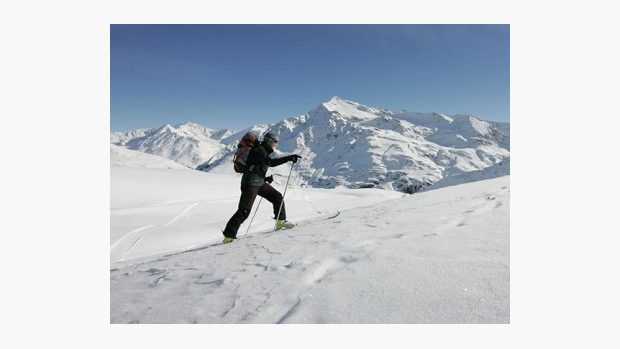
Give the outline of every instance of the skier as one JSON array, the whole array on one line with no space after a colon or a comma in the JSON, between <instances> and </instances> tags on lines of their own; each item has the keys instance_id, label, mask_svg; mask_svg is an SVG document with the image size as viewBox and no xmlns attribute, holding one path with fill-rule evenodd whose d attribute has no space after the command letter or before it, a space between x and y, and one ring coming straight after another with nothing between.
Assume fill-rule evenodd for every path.
<instances>
[{"instance_id":1,"label":"skier","mask_svg":"<svg viewBox=\"0 0 620 349\"><path fill-rule=\"evenodd\" d=\"M264 136L263 141L258 145L251 149L247 159L247 169L243 174L241 181L241 195L237 211L233 215L228 222L223 232L224 238L223 242L228 243L233 242L236 238L237 232L240 226L248 217L251 211L253 203L257 195L261 196L273 204L274 214L276 221L276 230L292 228L294 224L286 220L286 213L282 195L268 183L273 181L273 176L265 177L268 167L274 167L290 161L296 163L301 156L295 154L278 158L270 158L269 156L274 150L278 142L278 135L273 132L267 132ZM276 217L280 211L279 217Z\"/></svg>"}]
</instances>

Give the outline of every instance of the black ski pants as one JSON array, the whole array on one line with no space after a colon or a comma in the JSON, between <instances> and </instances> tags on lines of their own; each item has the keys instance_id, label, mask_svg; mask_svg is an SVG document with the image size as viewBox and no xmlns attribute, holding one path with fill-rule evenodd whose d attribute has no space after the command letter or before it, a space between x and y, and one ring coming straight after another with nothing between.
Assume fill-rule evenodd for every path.
<instances>
[{"instance_id":1,"label":"black ski pants","mask_svg":"<svg viewBox=\"0 0 620 349\"><path fill-rule=\"evenodd\" d=\"M261 187L245 186L241 186L241 195L237 211L234 214L229 220L223 233L227 237L231 237L235 238L240 225L249 217L254 202L257 195L261 196L273 204L274 218L277 214L282 202L282 206L279 218L281 220L286 220L285 206L283 202L283 198L281 194L268 183L264 183Z\"/></svg>"}]
</instances>

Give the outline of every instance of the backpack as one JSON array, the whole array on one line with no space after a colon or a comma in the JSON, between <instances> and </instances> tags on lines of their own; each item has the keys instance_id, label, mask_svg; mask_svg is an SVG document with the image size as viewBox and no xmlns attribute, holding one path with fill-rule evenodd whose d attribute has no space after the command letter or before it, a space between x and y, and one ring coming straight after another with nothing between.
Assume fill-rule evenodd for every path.
<instances>
[{"instance_id":1,"label":"backpack","mask_svg":"<svg viewBox=\"0 0 620 349\"><path fill-rule=\"evenodd\" d=\"M244 173L247 169L247 161L250 151L254 146L258 144L257 136L250 132L247 132L242 138L239 142L235 153L233 159L233 163L235 172L240 173Z\"/></svg>"}]
</instances>

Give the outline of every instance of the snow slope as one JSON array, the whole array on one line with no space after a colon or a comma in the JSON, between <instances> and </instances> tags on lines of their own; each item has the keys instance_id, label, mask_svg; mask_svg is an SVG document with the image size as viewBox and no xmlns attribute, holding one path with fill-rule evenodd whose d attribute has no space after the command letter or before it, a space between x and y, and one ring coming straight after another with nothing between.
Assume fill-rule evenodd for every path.
<instances>
[{"instance_id":1,"label":"snow slope","mask_svg":"<svg viewBox=\"0 0 620 349\"><path fill-rule=\"evenodd\" d=\"M189 170L189 168L169 159L162 157L141 152L132 150L111 144L110 154L111 166L126 166L131 167L154 168L182 169Z\"/></svg>"},{"instance_id":2,"label":"snow slope","mask_svg":"<svg viewBox=\"0 0 620 349\"><path fill-rule=\"evenodd\" d=\"M143 166L128 166L126 161L124 166L111 166L111 262L122 261L167 252L190 248L197 245L221 240L223 230L228 220L236 210L240 193L240 174L232 175L209 173L185 169L148 168ZM290 220L297 221L332 214L338 210L369 204L402 196L402 193L373 189L360 190L303 188L299 186L299 178L293 176L285 200L286 208ZM273 225L273 206L263 200L252 226L252 231L270 229ZM287 177L274 175L274 187L282 192ZM240 235L246 232L249 222L249 218L238 231ZM112 163L119 163L118 159L113 155ZM254 210L258 205L260 198L256 199Z\"/></svg>"},{"instance_id":3,"label":"snow slope","mask_svg":"<svg viewBox=\"0 0 620 349\"><path fill-rule=\"evenodd\" d=\"M466 183L505 176L510 175L510 157L508 157L497 164L478 171L466 172L456 175L444 178L426 189L427 190L432 190L464 183Z\"/></svg>"},{"instance_id":4,"label":"snow slope","mask_svg":"<svg viewBox=\"0 0 620 349\"><path fill-rule=\"evenodd\" d=\"M296 229L272 233L254 233L231 244L198 246L191 250L114 263L110 272L111 290L111 323L506 323L510 321L509 290L509 175L498 178L453 186L345 210L335 218L320 217L303 221ZM186 188L172 196L162 193L158 200L177 207L158 223L152 220L159 210L168 206L139 206L136 211L126 208L112 212L112 220L130 216L145 232L154 227L143 227L148 223L157 227L169 226L168 236L182 235L192 226L206 230L211 215L223 215L223 211L197 210L208 202L200 200L200 195ZM324 207L346 194L332 191L308 192L308 199L290 210L292 215L306 205L317 204L315 208L330 212L336 207ZM113 169L113 178L122 183L136 171L172 171L176 170ZM209 174L197 175L190 171L177 171L197 176L194 181L204 183L205 191L215 190L221 186L208 187L216 179ZM222 188L219 205L233 205L235 197L226 198ZM345 190L361 201L367 198L365 191ZM319 195L325 195L325 200L318 205ZM296 191L298 199L304 196L303 191ZM193 215L202 217L190 223ZM156 175L141 173L142 178ZM228 217L224 214L216 226Z\"/></svg>"}]
</instances>

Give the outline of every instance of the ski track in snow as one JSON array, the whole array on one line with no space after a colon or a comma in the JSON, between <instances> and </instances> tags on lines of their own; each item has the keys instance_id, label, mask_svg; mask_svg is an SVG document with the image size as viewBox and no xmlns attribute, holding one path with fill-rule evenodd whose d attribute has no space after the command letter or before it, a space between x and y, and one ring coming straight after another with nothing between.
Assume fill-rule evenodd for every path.
<instances>
[{"instance_id":1,"label":"ski track in snow","mask_svg":"<svg viewBox=\"0 0 620 349\"><path fill-rule=\"evenodd\" d=\"M478 322L505 323L509 321L508 279L509 271L507 215L509 211L509 190L507 185L472 197L453 195L447 200L433 198L434 193L424 196L416 195L359 209L340 212L330 219L313 219L293 229L266 234L254 234L227 245L215 245L163 256L155 260L115 264L111 270L111 323L340 323L377 323L386 322L423 323ZM498 220L496 228L504 234L491 240L494 232L480 232L481 222ZM194 203L172 219L171 224L199 204Z\"/></svg>"},{"instance_id":2,"label":"ski track in snow","mask_svg":"<svg viewBox=\"0 0 620 349\"><path fill-rule=\"evenodd\" d=\"M147 225L133 230L124 235L111 245L110 249L113 251L124 241L130 237L134 234L144 230L149 229L155 227L155 225Z\"/></svg>"},{"instance_id":3,"label":"ski track in snow","mask_svg":"<svg viewBox=\"0 0 620 349\"><path fill-rule=\"evenodd\" d=\"M116 262L121 262L126 260L126 259L131 253L141 240L150 233L154 231L152 228L158 228L167 227L175 223L179 219L187 215L190 211L202 203L200 202L196 202L185 208L182 212L175 216L161 227L151 224L133 230L119 238L116 242L112 244L111 248L111 252L115 252L122 247L122 243L137 233L143 232L140 236L135 239L125 250L122 255Z\"/></svg>"},{"instance_id":4,"label":"ski track in snow","mask_svg":"<svg viewBox=\"0 0 620 349\"><path fill-rule=\"evenodd\" d=\"M292 298L283 300L283 304L273 305L262 311L276 317L273 322L282 323L292 316L301 302L301 297L316 285L321 283L329 275L356 262L368 254L363 252L365 246L361 247L359 251L353 249L339 258L318 259L310 258L304 258L296 260L279 261L279 257L285 253L286 247L286 241L278 243L278 247L273 249L255 242L252 236L236 242L233 249L228 248L233 246L220 245L200 251L193 251L203 254L215 253L216 256L222 257L235 254L235 250L247 251L249 255L240 263L238 268L232 268L226 276L214 276L220 272L216 271L205 273L199 268L190 267L177 269L183 265L169 258L173 256L161 258L156 261L127 267L134 270L121 275L132 276L136 273L150 277L146 284L150 288L159 287L165 280L172 280L174 274L191 274L192 284L205 286L207 294L217 291L227 294L228 301L220 310L211 312L212 316L211 321L205 322L238 322L239 318L226 318L233 312L238 300L243 297L237 291L241 288L235 280L246 273L253 273L254 278L261 279L267 274L285 272L284 280L291 280L297 283ZM314 248L318 248L323 245L330 249L347 251L347 248L334 241L311 241L312 235L306 235L300 247L306 249L308 245ZM272 293L266 292L255 296L259 301L255 308L243 314L247 320L254 314L258 314L266 305L267 300L273 297ZM291 240L294 236L295 230L290 230L283 236L272 235L264 237L270 239L277 238ZM142 265L156 264L172 262L175 268L167 269L159 266L155 267L142 268ZM269 280L269 286L270 290L283 287L289 283L288 281L282 283L276 280ZM140 319L131 319L129 323L141 323ZM120 269L113 269L112 273L117 274ZM262 322L272 322L266 318ZM220 270L221 265L214 268Z\"/></svg>"},{"instance_id":5,"label":"ski track in snow","mask_svg":"<svg viewBox=\"0 0 620 349\"><path fill-rule=\"evenodd\" d=\"M211 174L196 171L165 169L138 168L118 166L112 166L111 221L111 262L125 261L198 248L221 240L222 232L230 216L237 207L239 196L239 178L234 176ZM290 187L286 195L287 209L295 213L295 220L299 222L333 212L339 209L365 205L398 197L397 193L375 189L356 191L343 190L309 189L304 188L303 192ZM252 234L268 231L273 225L271 205L265 201L258 211L256 218L250 228ZM248 219L239 229L240 234L245 234L250 223ZM256 203L252 215L259 206ZM282 191L282 186L276 188Z\"/></svg>"},{"instance_id":6,"label":"ski track in snow","mask_svg":"<svg viewBox=\"0 0 620 349\"><path fill-rule=\"evenodd\" d=\"M185 215L191 210L193 209L200 204L200 202L196 202L188 207L184 210L178 215L173 218L168 222L165 224L164 225L164 226L168 226L172 224L177 220Z\"/></svg>"}]
</instances>

